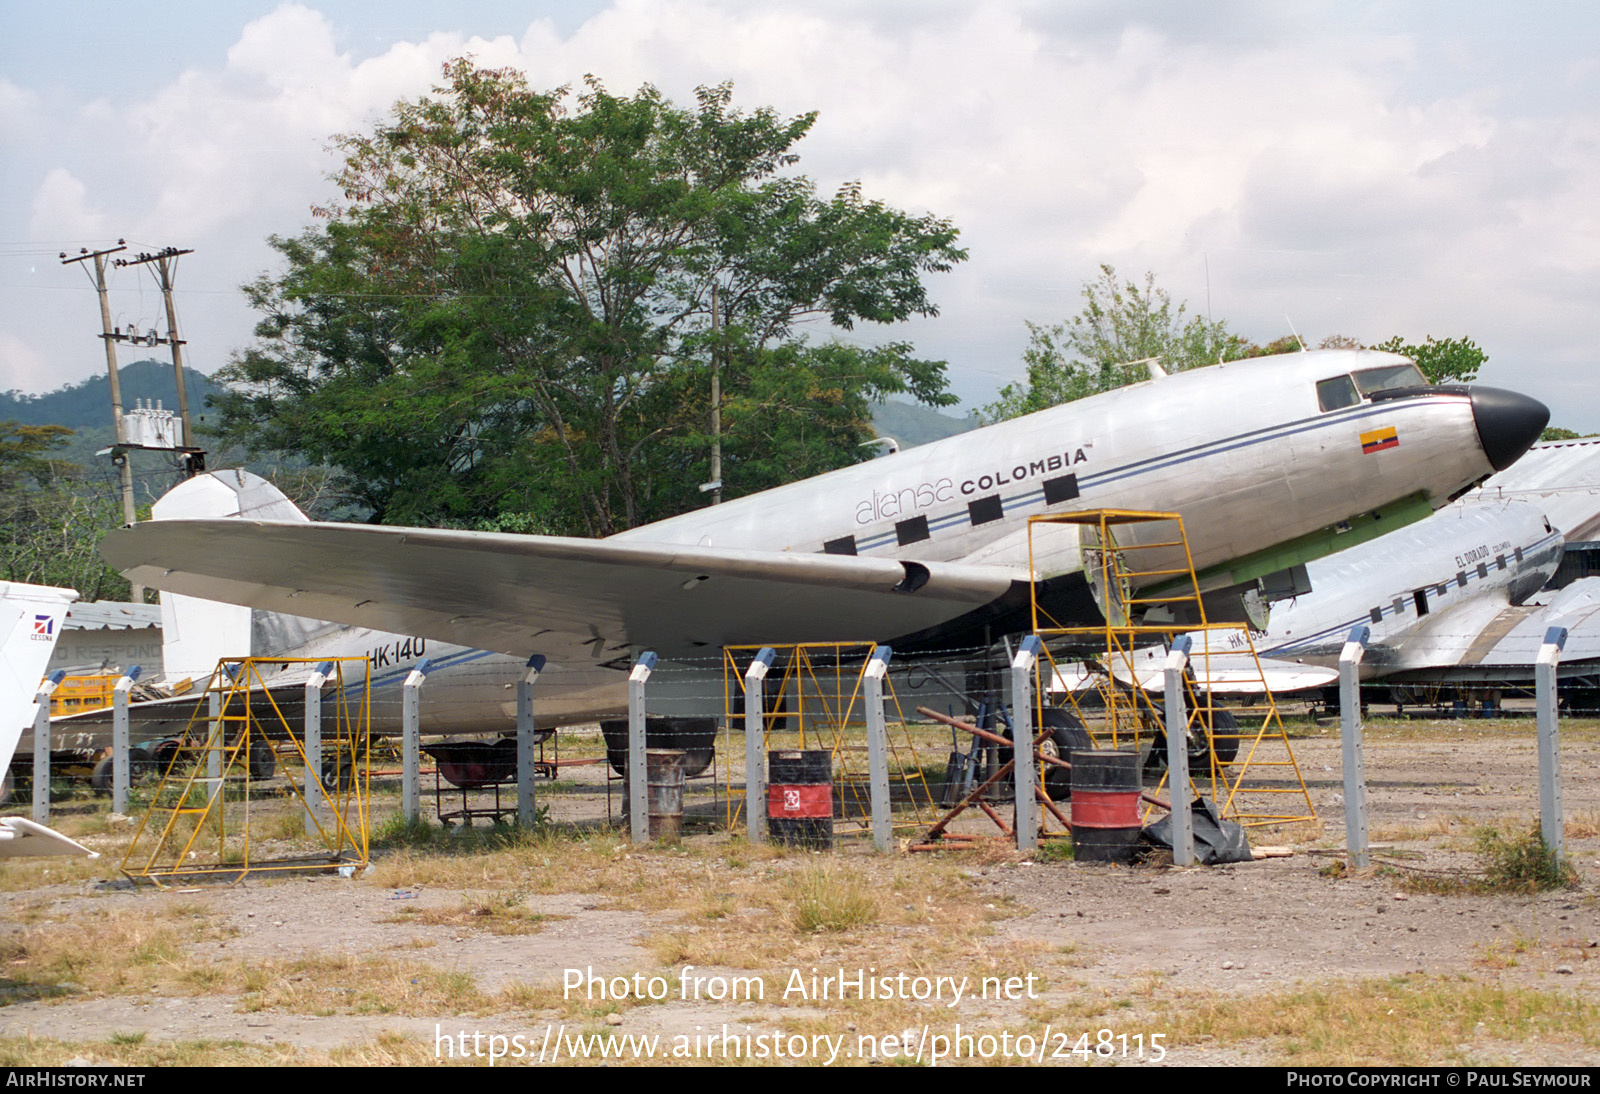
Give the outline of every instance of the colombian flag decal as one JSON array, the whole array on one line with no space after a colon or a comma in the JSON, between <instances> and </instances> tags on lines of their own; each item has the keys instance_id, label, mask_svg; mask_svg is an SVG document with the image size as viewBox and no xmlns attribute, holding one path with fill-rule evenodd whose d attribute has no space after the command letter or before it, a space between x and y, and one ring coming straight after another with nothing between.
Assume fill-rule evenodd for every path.
<instances>
[{"instance_id":1,"label":"colombian flag decal","mask_svg":"<svg viewBox=\"0 0 1600 1094\"><path fill-rule=\"evenodd\" d=\"M1363 453L1371 453L1398 447L1399 441L1395 427L1386 427L1359 435Z\"/></svg>"}]
</instances>

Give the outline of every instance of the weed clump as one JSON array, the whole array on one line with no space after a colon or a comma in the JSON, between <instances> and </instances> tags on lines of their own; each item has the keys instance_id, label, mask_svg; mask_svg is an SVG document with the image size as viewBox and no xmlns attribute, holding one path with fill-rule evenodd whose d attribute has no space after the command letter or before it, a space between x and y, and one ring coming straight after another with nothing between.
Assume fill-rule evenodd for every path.
<instances>
[{"instance_id":1,"label":"weed clump","mask_svg":"<svg viewBox=\"0 0 1600 1094\"><path fill-rule=\"evenodd\" d=\"M1521 838L1503 837L1495 828L1484 828L1477 833L1477 848L1484 871L1484 884L1488 890L1498 892L1534 892L1571 886L1577 883L1576 871L1547 845L1537 828Z\"/></svg>"},{"instance_id":2,"label":"weed clump","mask_svg":"<svg viewBox=\"0 0 1600 1094\"><path fill-rule=\"evenodd\" d=\"M1413 891L1457 895L1477 895L1531 893L1572 886L1577 883L1576 870L1550 848L1537 827L1524 836L1506 836L1492 826L1478 830L1475 837L1480 866L1477 871L1468 875L1408 872L1403 880L1404 887Z\"/></svg>"},{"instance_id":3,"label":"weed clump","mask_svg":"<svg viewBox=\"0 0 1600 1094\"><path fill-rule=\"evenodd\" d=\"M806 870L791 882L792 913L791 920L795 928L803 933L847 931L873 923L878 915L877 902L870 893L865 879L855 871L832 865L823 865Z\"/></svg>"}]
</instances>

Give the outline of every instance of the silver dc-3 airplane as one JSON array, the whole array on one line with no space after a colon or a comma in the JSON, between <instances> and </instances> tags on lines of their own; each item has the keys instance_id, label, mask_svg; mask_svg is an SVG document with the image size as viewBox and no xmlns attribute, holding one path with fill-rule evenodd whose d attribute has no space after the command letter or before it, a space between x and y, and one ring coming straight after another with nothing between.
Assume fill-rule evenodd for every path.
<instances>
[{"instance_id":1,"label":"silver dc-3 airplane","mask_svg":"<svg viewBox=\"0 0 1600 1094\"><path fill-rule=\"evenodd\" d=\"M977 647L1028 627L1029 582L1056 619L1100 619L1077 533L1035 537L1031 569L1026 517L1104 507L1181 513L1211 617L1243 617L1242 601L1306 562L1420 519L1519 457L1543 430L1549 411L1534 399L1487 387L1430 387L1409 359L1373 351L1332 350L1238 361L1155 379L597 540L309 522L274 502L238 504L216 494L232 517L197 510L113 532L101 545L106 560L137 582L177 594L339 625L306 624L302 650L385 651L396 676L421 653L440 665L428 688L443 684L452 657L500 704L508 727L512 683L530 654L549 658L537 701L542 721L576 721L621 709L623 668L645 648L671 659L714 656L722 645L876 640L907 653ZM206 667L227 652L202 635L195 664Z\"/></svg>"}]
</instances>

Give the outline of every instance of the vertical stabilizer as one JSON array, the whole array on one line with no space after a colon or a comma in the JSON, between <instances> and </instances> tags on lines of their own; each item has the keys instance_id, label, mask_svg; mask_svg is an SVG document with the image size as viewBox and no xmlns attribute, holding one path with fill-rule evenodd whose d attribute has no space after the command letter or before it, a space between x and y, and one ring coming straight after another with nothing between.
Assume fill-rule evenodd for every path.
<instances>
[{"instance_id":1,"label":"vertical stabilizer","mask_svg":"<svg viewBox=\"0 0 1600 1094\"><path fill-rule=\"evenodd\" d=\"M23 730L32 726L37 708L36 698L44 672L59 636L70 604L79 597L75 590L0 581L0 778L7 773ZM79 855L98 857L95 852L48 828L21 817L0 817L0 857L22 856Z\"/></svg>"},{"instance_id":2,"label":"vertical stabilizer","mask_svg":"<svg viewBox=\"0 0 1600 1094\"><path fill-rule=\"evenodd\" d=\"M60 634L70 604L79 597L75 590L0 581L0 637L4 640L0 653L0 776L8 768L22 732L33 724L37 706L35 701L45 670Z\"/></svg>"},{"instance_id":3,"label":"vertical stabilizer","mask_svg":"<svg viewBox=\"0 0 1600 1094\"><path fill-rule=\"evenodd\" d=\"M280 651L260 649L252 636L266 614L247 608L164 592L161 596L165 677L171 682L187 678L200 682L209 678L220 658L249 656ZM280 521L304 521L308 519L285 495L265 479L243 470L223 470L194 477L171 490L152 506L154 520L226 518Z\"/></svg>"}]
</instances>

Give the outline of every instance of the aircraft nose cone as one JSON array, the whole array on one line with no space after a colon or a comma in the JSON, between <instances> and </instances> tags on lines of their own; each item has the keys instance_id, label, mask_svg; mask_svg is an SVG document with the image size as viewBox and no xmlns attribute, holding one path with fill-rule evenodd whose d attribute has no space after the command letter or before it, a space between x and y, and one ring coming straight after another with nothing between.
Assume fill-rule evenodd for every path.
<instances>
[{"instance_id":1,"label":"aircraft nose cone","mask_svg":"<svg viewBox=\"0 0 1600 1094\"><path fill-rule=\"evenodd\" d=\"M1474 386L1471 390L1471 402L1475 423L1483 450L1495 470L1501 471L1513 464L1538 438L1548 423L1550 415L1548 408L1541 402L1521 394L1500 389Z\"/></svg>"}]
</instances>

